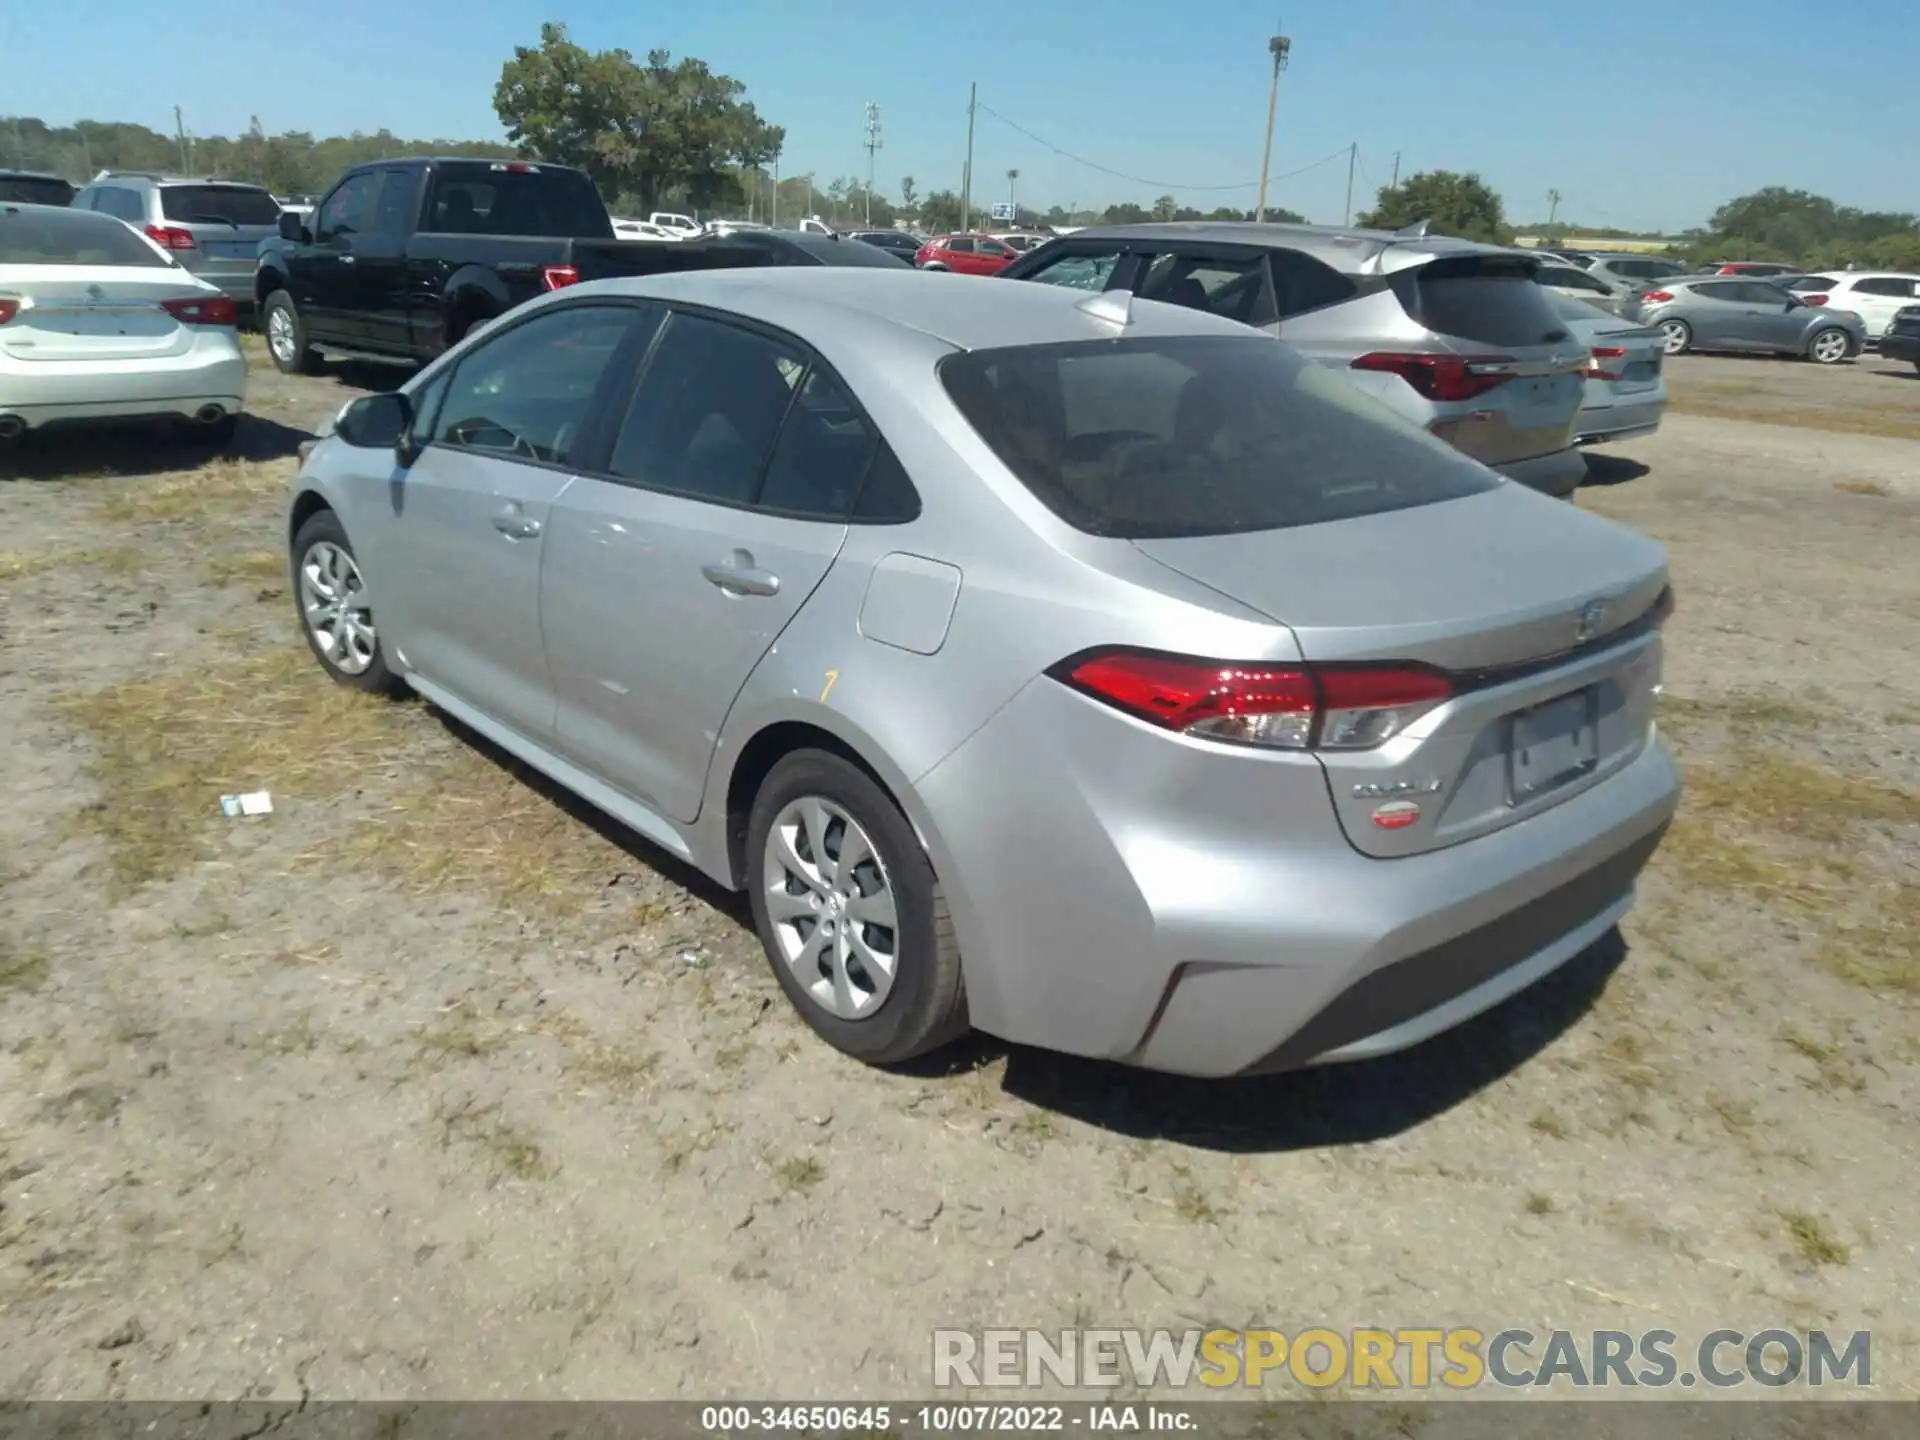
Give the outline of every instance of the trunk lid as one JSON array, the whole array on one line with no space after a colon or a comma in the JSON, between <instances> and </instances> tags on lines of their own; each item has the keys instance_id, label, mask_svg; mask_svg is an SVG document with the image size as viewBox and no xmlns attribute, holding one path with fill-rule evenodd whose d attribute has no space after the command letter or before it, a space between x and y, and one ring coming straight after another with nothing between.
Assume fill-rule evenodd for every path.
<instances>
[{"instance_id":1,"label":"trunk lid","mask_svg":"<svg viewBox=\"0 0 1920 1440\"><path fill-rule=\"evenodd\" d=\"M1648 327L1635 325L1599 331L1595 339L1595 345L1625 350L1617 363L1610 359L1605 367L1616 371L1622 377L1611 383L1615 395L1628 395L1651 390L1660 383L1664 351L1661 333Z\"/></svg>"},{"instance_id":2,"label":"trunk lid","mask_svg":"<svg viewBox=\"0 0 1920 1440\"><path fill-rule=\"evenodd\" d=\"M1383 858L1430 850L1485 834L1561 803L1631 761L1647 743L1660 662L1658 633L1648 620L1668 580L1665 548L1626 528L1510 484L1480 495L1299 530L1134 541L1136 548L1160 563L1258 610L1290 628L1308 662L1410 662L1444 669L1455 677L1455 694L1375 750L1317 751L1343 828L1356 849Z\"/></svg>"},{"instance_id":3,"label":"trunk lid","mask_svg":"<svg viewBox=\"0 0 1920 1440\"><path fill-rule=\"evenodd\" d=\"M0 345L10 359L23 362L89 362L160 358L185 353L193 343L193 332L161 307L161 301L217 295L212 288L182 282L177 271L131 272L122 268L54 267L9 267L0 281L0 293L23 301L17 315L0 330ZM129 278L149 273L156 278Z\"/></svg>"}]
</instances>

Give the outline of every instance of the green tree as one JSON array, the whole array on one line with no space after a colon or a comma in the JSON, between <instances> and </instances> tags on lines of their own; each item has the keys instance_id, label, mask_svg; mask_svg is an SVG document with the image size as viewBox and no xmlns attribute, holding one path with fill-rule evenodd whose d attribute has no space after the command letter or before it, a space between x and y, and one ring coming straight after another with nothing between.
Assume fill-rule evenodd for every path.
<instances>
[{"instance_id":1,"label":"green tree","mask_svg":"<svg viewBox=\"0 0 1920 1440\"><path fill-rule=\"evenodd\" d=\"M1155 200L1152 209L1152 217L1157 221L1170 221L1176 218L1179 208L1172 195L1162 195Z\"/></svg>"},{"instance_id":2,"label":"green tree","mask_svg":"<svg viewBox=\"0 0 1920 1440\"><path fill-rule=\"evenodd\" d=\"M1357 217L1359 225L1394 230L1428 220L1435 233L1500 244L1512 243L1500 196L1475 173L1434 171L1416 173L1397 185L1379 188L1375 208Z\"/></svg>"},{"instance_id":3,"label":"green tree","mask_svg":"<svg viewBox=\"0 0 1920 1440\"><path fill-rule=\"evenodd\" d=\"M927 233L949 233L958 230L962 223L962 207L960 197L952 191L943 189L926 195L921 201L919 209L920 228Z\"/></svg>"},{"instance_id":4,"label":"green tree","mask_svg":"<svg viewBox=\"0 0 1920 1440\"><path fill-rule=\"evenodd\" d=\"M900 184L903 204L908 211L912 211L915 207L916 197L916 182L914 177L909 175L902 177Z\"/></svg>"},{"instance_id":5,"label":"green tree","mask_svg":"<svg viewBox=\"0 0 1920 1440\"><path fill-rule=\"evenodd\" d=\"M519 47L502 67L493 105L510 138L524 153L586 170L605 194L629 193L648 211L670 191L682 191L697 203L720 204L740 194L731 167L766 164L781 150L785 131L763 121L745 97L745 84L689 57L674 62L666 49L651 50L642 65L624 48L592 53L571 41L563 23L543 24L538 48Z\"/></svg>"},{"instance_id":6,"label":"green tree","mask_svg":"<svg viewBox=\"0 0 1920 1440\"><path fill-rule=\"evenodd\" d=\"M1907 268L1920 261L1920 225L1913 214L1862 211L1806 191L1774 186L1739 197L1719 207L1702 230L1691 232L1682 248L1685 257L1697 263L1713 259L1763 259L1830 268L1852 264L1865 267Z\"/></svg>"}]
</instances>

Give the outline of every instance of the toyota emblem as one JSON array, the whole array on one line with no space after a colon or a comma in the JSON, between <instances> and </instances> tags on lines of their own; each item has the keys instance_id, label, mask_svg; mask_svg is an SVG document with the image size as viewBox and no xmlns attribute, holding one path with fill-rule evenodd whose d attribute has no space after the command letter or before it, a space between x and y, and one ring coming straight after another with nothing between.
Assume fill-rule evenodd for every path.
<instances>
[{"instance_id":1,"label":"toyota emblem","mask_svg":"<svg viewBox=\"0 0 1920 1440\"><path fill-rule=\"evenodd\" d=\"M1575 639L1576 643L1583 643L1596 635L1606 620L1607 608L1605 601L1596 599L1587 603L1580 611L1576 619Z\"/></svg>"}]
</instances>

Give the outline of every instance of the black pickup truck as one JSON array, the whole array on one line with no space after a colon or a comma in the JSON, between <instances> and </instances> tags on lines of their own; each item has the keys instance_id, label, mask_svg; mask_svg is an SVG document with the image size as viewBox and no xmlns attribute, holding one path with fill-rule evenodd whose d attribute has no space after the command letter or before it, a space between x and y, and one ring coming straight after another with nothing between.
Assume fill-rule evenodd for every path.
<instances>
[{"instance_id":1,"label":"black pickup truck","mask_svg":"<svg viewBox=\"0 0 1920 1440\"><path fill-rule=\"evenodd\" d=\"M324 196L309 218L283 212L279 236L262 242L254 281L258 310L274 362L281 371L311 373L324 352L403 362L430 360L479 325L544 292L587 281L691 269L773 265L899 265L895 258L853 241L761 231L683 242L618 239L592 179L579 170L543 164L465 159L404 159L371 163L351 170Z\"/></svg>"}]
</instances>

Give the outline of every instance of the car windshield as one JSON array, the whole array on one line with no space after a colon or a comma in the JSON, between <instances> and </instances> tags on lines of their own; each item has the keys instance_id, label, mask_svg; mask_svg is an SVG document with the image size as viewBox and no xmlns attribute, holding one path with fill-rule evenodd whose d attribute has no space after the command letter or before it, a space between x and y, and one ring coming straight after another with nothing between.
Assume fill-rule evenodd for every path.
<instances>
[{"instance_id":1,"label":"car windshield","mask_svg":"<svg viewBox=\"0 0 1920 1440\"><path fill-rule=\"evenodd\" d=\"M236 226L272 226L277 224L280 208L267 191L251 187L224 185L170 185L161 188L162 211L168 220L186 224L203 223L224 223Z\"/></svg>"},{"instance_id":2,"label":"car windshield","mask_svg":"<svg viewBox=\"0 0 1920 1440\"><path fill-rule=\"evenodd\" d=\"M0 205L0 264L40 266L134 266L150 268L171 268L173 263L121 221L89 211Z\"/></svg>"},{"instance_id":3,"label":"car windshield","mask_svg":"<svg viewBox=\"0 0 1920 1440\"><path fill-rule=\"evenodd\" d=\"M950 355L939 366L940 379L955 405L1008 469L1061 520L1088 534L1130 539L1217 535L1303 526L1393 511L1478 494L1501 483L1497 476L1281 343L1252 335L1160 337L981 350Z\"/></svg>"}]
</instances>

